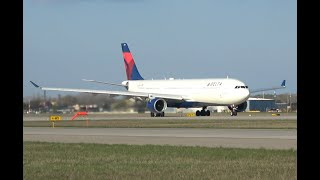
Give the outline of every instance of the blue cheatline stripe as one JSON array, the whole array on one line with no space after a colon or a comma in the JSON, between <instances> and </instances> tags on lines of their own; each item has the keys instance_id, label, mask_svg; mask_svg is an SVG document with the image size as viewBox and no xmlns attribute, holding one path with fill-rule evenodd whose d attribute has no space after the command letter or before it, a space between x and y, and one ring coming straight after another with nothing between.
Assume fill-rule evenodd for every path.
<instances>
[{"instance_id":1,"label":"blue cheatline stripe","mask_svg":"<svg viewBox=\"0 0 320 180\"><path fill-rule=\"evenodd\" d=\"M199 107L199 102L185 102L179 103L173 102L175 103L168 103L168 107L175 107L184 108Z\"/></svg>"},{"instance_id":2,"label":"blue cheatline stripe","mask_svg":"<svg viewBox=\"0 0 320 180\"><path fill-rule=\"evenodd\" d=\"M132 69L131 79L129 80L144 80L140 74L135 64L134 65Z\"/></svg>"},{"instance_id":3,"label":"blue cheatline stripe","mask_svg":"<svg viewBox=\"0 0 320 180\"><path fill-rule=\"evenodd\" d=\"M121 43L123 53L124 52L130 52L130 51L127 44L125 43Z\"/></svg>"}]
</instances>

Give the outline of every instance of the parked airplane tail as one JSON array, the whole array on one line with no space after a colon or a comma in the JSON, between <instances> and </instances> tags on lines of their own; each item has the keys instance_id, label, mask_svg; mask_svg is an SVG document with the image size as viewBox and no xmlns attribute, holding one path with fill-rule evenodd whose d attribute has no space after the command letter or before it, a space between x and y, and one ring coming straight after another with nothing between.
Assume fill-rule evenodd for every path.
<instances>
[{"instance_id":1,"label":"parked airplane tail","mask_svg":"<svg viewBox=\"0 0 320 180\"><path fill-rule=\"evenodd\" d=\"M122 49L125 65L126 72L127 78L127 80L143 80L143 79L138 70L135 63L132 55L127 44L128 43L121 43Z\"/></svg>"}]
</instances>

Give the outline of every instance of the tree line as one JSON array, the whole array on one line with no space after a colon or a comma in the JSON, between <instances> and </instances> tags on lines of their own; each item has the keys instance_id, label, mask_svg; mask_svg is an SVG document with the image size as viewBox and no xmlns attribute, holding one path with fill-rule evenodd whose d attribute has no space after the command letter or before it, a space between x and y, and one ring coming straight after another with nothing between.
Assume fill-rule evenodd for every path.
<instances>
[{"instance_id":1,"label":"tree line","mask_svg":"<svg viewBox=\"0 0 320 180\"><path fill-rule=\"evenodd\" d=\"M79 105L83 111L87 111L89 107L91 111L99 111L100 109L103 111L125 111L131 108L139 112L145 110L145 103L139 102L140 101L135 101L131 98L121 96L103 95L95 95L81 93L77 95L64 95L66 96L59 95L56 97L51 97L37 96L29 98L24 98L23 105L23 111L36 111L45 112L50 111L57 112L58 110L71 108L72 109L74 105ZM94 108L90 107L95 104Z\"/></svg>"},{"instance_id":2,"label":"tree line","mask_svg":"<svg viewBox=\"0 0 320 180\"><path fill-rule=\"evenodd\" d=\"M46 97L38 95L30 98L24 98L23 105L23 110L26 111L50 111L50 110L54 112L60 109L72 108L75 105L80 105L83 107L87 107L90 105L95 105L103 111L125 111L130 108L136 110L134 111L142 112L146 111L145 103L140 101L136 101L131 98L126 97L122 96L102 95L97 94L97 95L88 94L80 93L76 95L64 95L66 96L59 95L56 97ZM271 99L275 99L276 103L286 103L292 106L291 109L297 109L297 94L291 94L285 93L287 94L257 94L251 97ZM87 110L86 108L81 110Z\"/></svg>"}]
</instances>

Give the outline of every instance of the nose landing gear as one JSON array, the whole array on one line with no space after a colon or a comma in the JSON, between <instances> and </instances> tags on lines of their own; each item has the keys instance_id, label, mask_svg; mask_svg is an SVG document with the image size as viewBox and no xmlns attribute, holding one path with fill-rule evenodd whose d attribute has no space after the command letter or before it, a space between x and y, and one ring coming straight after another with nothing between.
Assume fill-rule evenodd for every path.
<instances>
[{"instance_id":1,"label":"nose landing gear","mask_svg":"<svg viewBox=\"0 0 320 180\"><path fill-rule=\"evenodd\" d=\"M237 106L233 105L229 106L229 108L231 111L231 116L237 116Z\"/></svg>"}]
</instances>

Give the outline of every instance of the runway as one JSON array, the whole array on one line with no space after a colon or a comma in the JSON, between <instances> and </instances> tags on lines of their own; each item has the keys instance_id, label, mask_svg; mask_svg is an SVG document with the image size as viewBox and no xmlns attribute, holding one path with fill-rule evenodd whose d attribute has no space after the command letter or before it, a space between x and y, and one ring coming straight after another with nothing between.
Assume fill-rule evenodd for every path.
<instances>
[{"instance_id":1,"label":"runway","mask_svg":"<svg viewBox=\"0 0 320 180\"><path fill-rule=\"evenodd\" d=\"M64 128L60 127L56 128L42 127L23 127L24 134L22 139L25 141L62 142L71 143L89 143L112 144L134 144L173 145L194 146L217 147L253 148L280 149L297 149L297 130L288 129L222 129L188 128Z\"/></svg>"}]
</instances>

